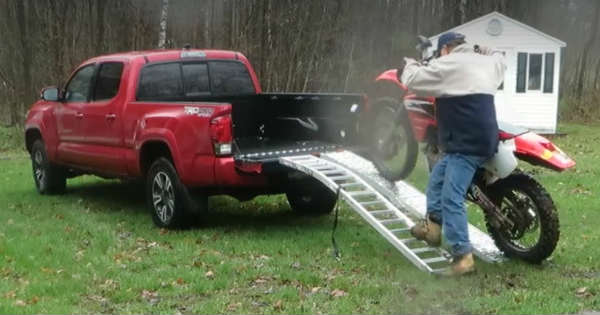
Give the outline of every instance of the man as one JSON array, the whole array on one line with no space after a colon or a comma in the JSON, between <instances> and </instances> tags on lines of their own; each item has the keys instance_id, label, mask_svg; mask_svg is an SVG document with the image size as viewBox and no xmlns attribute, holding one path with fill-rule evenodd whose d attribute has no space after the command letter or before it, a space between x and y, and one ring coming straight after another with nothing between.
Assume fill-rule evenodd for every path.
<instances>
[{"instance_id":1,"label":"man","mask_svg":"<svg viewBox=\"0 0 600 315\"><path fill-rule=\"evenodd\" d=\"M451 31L440 36L437 46L439 57L423 65L412 59L406 59L406 64L401 77L403 83L412 91L419 95L436 97L436 117L438 125L439 146L444 156L433 166L426 192L427 200L427 218L411 228L411 233L418 239L426 241L430 246L440 246L442 230L454 259L448 275L460 275L474 271L474 263L471 246L468 235L468 224L464 202L465 196L477 169L496 152L498 143L498 130L494 102L494 94L504 78L505 65L501 54L492 53L488 48L475 49L466 43L464 35Z\"/></svg>"}]
</instances>

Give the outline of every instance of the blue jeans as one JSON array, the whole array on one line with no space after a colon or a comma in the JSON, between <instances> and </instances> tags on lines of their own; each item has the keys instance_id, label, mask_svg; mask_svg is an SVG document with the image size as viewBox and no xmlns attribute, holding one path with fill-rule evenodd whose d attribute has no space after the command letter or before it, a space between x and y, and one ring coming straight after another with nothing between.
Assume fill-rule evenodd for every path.
<instances>
[{"instance_id":1,"label":"blue jeans","mask_svg":"<svg viewBox=\"0 0 600 315\"><path fill-rule=\"evenodd\" d=\"M467 216L464 202L466 194L476 171L488 158L477 156L467 155L456 153L450 153L443 156L435 165L430 175L429 181L426 192L427 200L427 213L432 220L441 223L444 236L450 248L450 253L454 256L461 256L473 251L469 240Z\"/></svg>"}]
</instances>

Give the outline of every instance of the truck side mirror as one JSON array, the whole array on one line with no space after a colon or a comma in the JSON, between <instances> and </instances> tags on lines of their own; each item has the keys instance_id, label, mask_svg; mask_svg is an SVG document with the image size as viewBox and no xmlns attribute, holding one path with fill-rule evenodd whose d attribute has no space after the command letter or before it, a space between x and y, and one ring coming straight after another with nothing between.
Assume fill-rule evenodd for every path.
<instances>
[{"instance_id":1,"label":"truck side mirror","mask_svg":"<svg viewBox=\"0 0 600 315\"><path fill-rule=\"evenodd\" d=\"M60 97L60 93L58 88L53 86L52 87L48 87L43 89L41 92L40 98L47 101L52 101L54 102L59 101Z\"/></svg>"}]
</instances>

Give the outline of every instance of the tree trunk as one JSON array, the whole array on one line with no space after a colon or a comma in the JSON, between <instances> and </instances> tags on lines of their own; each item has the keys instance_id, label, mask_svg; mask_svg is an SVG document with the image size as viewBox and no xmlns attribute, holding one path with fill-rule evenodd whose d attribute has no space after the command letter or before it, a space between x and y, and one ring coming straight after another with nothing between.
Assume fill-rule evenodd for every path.
<instances>
[{"instance_id":1,"label":"tree trunk","mask_svg":"<svg viewBox=\"0 0 600 315\"><path fill-rule=\"evenodd\" d=\"M105 4L106 0L97 0L96 4L97 9L96 14L96 29L97 35L95 39L95 53L98 55L102 54L104 50L104 20Z\"/></svg>"},{"instance_id":2,"label":"tree trunk","mask_svg":"<svg viewBox=\"0 0 600 315\"><path fill-rule=\"evenodd\" d=\"M28 32L25 17L25 0L18 0L16 3L16 15L22 53L22 71L23 85L21 91L23 93L21 100L28 103L33 99L30 95L33 95L32 79L31 74L32 53L29 42ZM14 110L18 114L21 110L20 102L16 102ZM28 7L32 4L27 1ZM19 120L16 116L17 120Z\"/></svg>"},{"instance_id":3,"label":"tree trunk","mask_svg":"<svg viewBox=\"0 0 600 315\"><path fill-rule=\"evenodd\" d=\"M592 26L589 33L589 37L584 46L581 58L580 66L577 80L576 89L576 93L577 99L581 101L583 93L585 75L587 66L587 60L589 52L594 45L597 36L599 20L600 16L600 2L595 2L595 7L594 14L592 17Z\"/></svg>"},{"instance_id":4,"label":"tree trunk","mask_svg":"<svg viewBox=\"0 0 600 315\"><path fill-rule=\"evenodd\" d=\"M158 48L161 49L165 49L166 47L167 24L168 22L168 10L169 0L162 0L161 13L160 22L160 26L158 40ZM102 1L104 0L100 0L100 2Z\"/></svg>"}]
</instances>

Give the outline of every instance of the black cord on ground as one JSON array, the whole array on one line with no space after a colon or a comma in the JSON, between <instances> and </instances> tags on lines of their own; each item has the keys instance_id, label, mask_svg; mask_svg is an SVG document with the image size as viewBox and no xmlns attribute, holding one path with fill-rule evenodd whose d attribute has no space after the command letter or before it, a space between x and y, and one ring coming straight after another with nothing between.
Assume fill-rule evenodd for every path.
<instances>
[{"instance_id":1,"label":"black cord on ground","mask_svg":"<svg viewBox=\"0 0 600 315\"><path fill-rule=\"evenodd\" d=\"M338 221L338 215L341 202L339 197L341 188L339 185L336 192L336 197L337 199L335 209L335 216L334 221L331 238L332 242L333 250L333 255L336 260L340 262L341 258L340 252L335 239L335 232L337 227Z\"/></svg>"}]
</instances>

